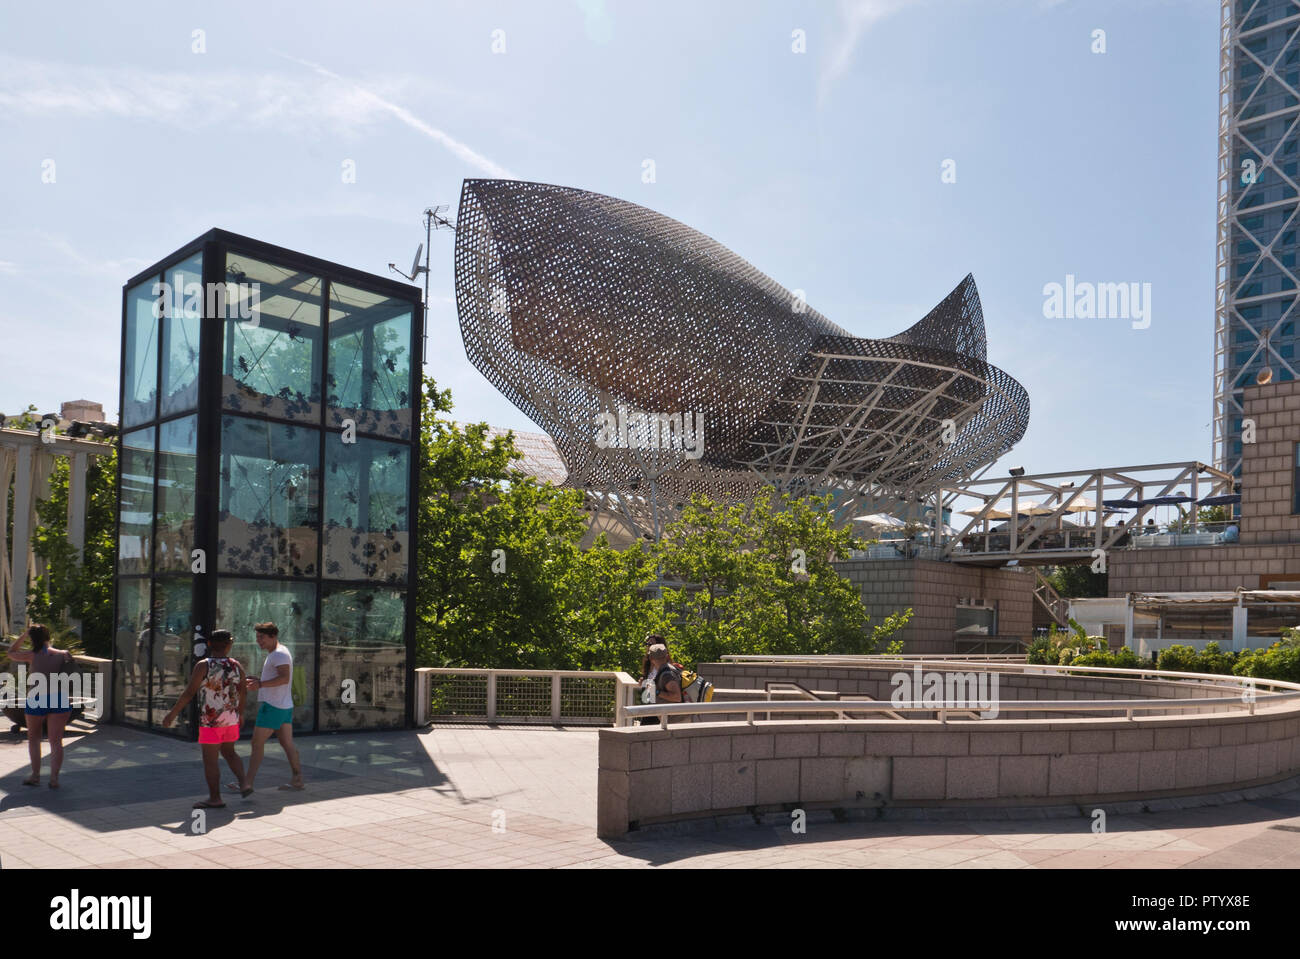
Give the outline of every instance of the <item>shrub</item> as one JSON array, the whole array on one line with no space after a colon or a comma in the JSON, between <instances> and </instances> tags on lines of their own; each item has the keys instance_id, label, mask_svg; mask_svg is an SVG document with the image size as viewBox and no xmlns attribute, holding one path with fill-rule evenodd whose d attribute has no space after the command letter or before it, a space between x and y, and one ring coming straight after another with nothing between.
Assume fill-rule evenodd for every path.
<instances>
[{"instance_id":1,"label":"shrub","mask_svg":"<svg viewBox=\"0 0 1300 959\"><path fill-rule=\"evenodd\" d=\"M1205 649L1199 652L1189 646L1175 644L1160 652L1157 664L1159 669L1171 671L1209 673L1221 675L1232 675L1239 656L1235 651L1221 651L1217 642L1209 642Z\"/></svg>"},{"instance_id":2,"label":"shrub","mask_svg":"<svg viewBox=\"0 0 1300 959\"><path fill-rule=\"evenodd\" d=\"M1232 675L1300 682L1300 646L1287 645L1283 642L1279 642L1265 650L1246 650L1241 653L1232 669Z\"/></svg>"}]
</instances>

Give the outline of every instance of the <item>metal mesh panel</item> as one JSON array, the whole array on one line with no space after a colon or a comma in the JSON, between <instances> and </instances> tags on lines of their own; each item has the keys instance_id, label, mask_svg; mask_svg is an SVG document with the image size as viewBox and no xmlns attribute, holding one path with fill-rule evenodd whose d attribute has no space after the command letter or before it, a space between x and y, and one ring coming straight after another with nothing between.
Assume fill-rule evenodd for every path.
<instances>
[{"instance_id":1,"label":"metal mesh panel","mask_svg":"<svg viewBox=\"0 0 1300 959\"><path fill-rule=\"evenodd\" d=\"M552 681L550 676L512 676L498 675L496 682L496 716L501 719L518 718L551 718L551 693Z\"/></svg>"},{"instance_id":2,"label":"metal mesh panel","mask_svg":"<svg viewBox=\"0 0 1300 959\"><path fill-rule=\"evenodd\" d=\"M986 361L985 327L976 285L969 275L916 325L890 339L861 339L850 335L722 245L683 224L632 203L575 189L519 181L465 180L455 239L457 304L467 356L494 385L552 437L568 471L568 481L642 526L636 514L671 512L693 492L738 500L767 484L799 495L834 490L884 498L962 479L1010 449L1028 428L1029 398L1018 382ZM621 408L653 415L693 415L703 422L703 454L693 460L681 448L599 443L598 417ZM955 442L941 442L948 418L956 424Z\"/></svg>"},{"instance_id":3,"label":"metal mesh panel","mask_svg":"<svg viewBox=\"0 0 1300 959\"><path fill-rule=\"evenodd\" d=\"M596 720L613 722L615 714L616 681L607 677L561 677L561 721Z\"/></svg>"},{"instance_id":4,"label":"metal mesh panel","mask_svg":"<svg viewBox=\"0 0 1300 959\"><path fill-rule=\"evenodd\" d=\"M432 717L445 719L462 718L482 720L487 714L487 676L471 674L436 674L431 677L432 687L430 713Z\"/></svg>"}]
</instances>

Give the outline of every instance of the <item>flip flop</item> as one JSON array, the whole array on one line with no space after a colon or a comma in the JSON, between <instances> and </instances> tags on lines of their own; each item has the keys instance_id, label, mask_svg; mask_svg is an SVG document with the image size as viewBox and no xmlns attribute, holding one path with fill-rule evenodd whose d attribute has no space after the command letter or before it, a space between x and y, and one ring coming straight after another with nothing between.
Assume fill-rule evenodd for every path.
<instances>
[{"instance_id":1,"label":"flip flop","mask_svg":"<svg viewBox=\"0 0 1300 959\"><path fill-rule=\"evenodd\" d=\"M39 786L41 780L29 778L22 781L22 784L26 786Z\"/></svg>"},{"instance_id":2,"label":"flip flop","mask_svg":"<svg viewBox=\"0 0 1300 959\"><path fill-rule=\"evenodd\" d=\"M49 788L55 790L59 788L60 784L57 782L50 781L48 785Z\"/></svg>"},{"instance_id":3,"label":"flip flop","mask_svg":"<svg viewBox=\"0 0 1300 959\"><path fill-rule=\"evenodd\" d=\"M291 783L278 786L277 788L282 791L305 791L305 785L298 785L296 786Z\"/></svg>"},{"instance_id":4,"label":"flip flop","mask_svg":"<svg viewBox=\"0 0 1300 959\"><path fill-rule=\"evenodd\" d=\"M215 809L226 808L226 803L214 803L205 800L193 804L192 809Z\"/></svg>"},{"instance_id":5,"label":"flip flop","mask_svg":"<svg viewBox=\"0 0 1300 959\"><path fill-rule=\"evenodd\" d=\"M225 784L225 788L229 791L234 792L239 792L242 798L246 798L254 792L254 790L251 786L244 790L238 783L232 782Z\"/></svg>"}]
</instances>

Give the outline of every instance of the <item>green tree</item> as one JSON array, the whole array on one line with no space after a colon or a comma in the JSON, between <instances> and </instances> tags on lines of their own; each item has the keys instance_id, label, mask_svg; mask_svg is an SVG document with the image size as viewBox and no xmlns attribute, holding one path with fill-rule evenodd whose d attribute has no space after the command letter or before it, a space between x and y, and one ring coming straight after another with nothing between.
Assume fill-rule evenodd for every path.
<instances>
[{"instance_id":1,"label":"green tree","mask_svg":"<svg viewBox=\"0 0 1300 959\"><path fill-rule=\"evenodd\" d=\"M79 562L76 549L68 539L68 506L70 467L67 458L55 457L49 481L50 496L37 502L38 523L33 532L33 552L45 564L46 572L29 587L28 618L66 629L69 619L81 620L81 645L89 655L112 657L113 566L115 551L115 513L117 448L114 442L108 455L90 458L86 473L87 499L83 559Z\"/></svg>"},{"instance_id":2,"label":"green tree","mask_svg":"<svg viewBox=\"0 0 1300 959\"><path fill-rule=\"evenodd\" d=\"M710 661L727 654L854 654L871 652L908 622L911 610L896 614L872 628L858 589L833 568L832 561L861 545L848 531L835 527L825 498L792 499L766 490L747 503L718 504L702 496L694 496L677 521L670 525L657 549L664 577L680 584L663 589L673 654L687 663Z\"/></svg>"},{"instance_id":3,"label":"green tree","mask_svg":"<svg viewBox=\"0 0 1300 959\"><path fill-rule=\"evenodd\" d=\"M1108 595L1108 573L1094 573L1088 564L1057 566L1048 577L1049 584L1064 598L1104 597Z\"/></svg>"},{"instance_id":4,"label":"green tree","mask_svg":"<svg viewBox=\"0 0 1300 959\"><path fill-rule=\"evenodd\" d=\"M539 483L511 466L519 455L510 436L489 437L486 423L458 425L446 416L452 409L450 391L439 391L433 381L426 378L419 495L420 548L417 553L418 659L422 665L566 668L574 662L566 625L569 618L567 603L584 530L581 511L582 493Z\"/></svg>"}]
</instances>

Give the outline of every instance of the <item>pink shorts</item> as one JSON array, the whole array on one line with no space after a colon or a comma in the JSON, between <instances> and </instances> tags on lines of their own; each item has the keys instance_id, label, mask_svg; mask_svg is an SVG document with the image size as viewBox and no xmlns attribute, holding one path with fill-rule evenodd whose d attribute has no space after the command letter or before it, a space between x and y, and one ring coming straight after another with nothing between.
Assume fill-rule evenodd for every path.
<instances>
[{"instance_id":1,"label":"pink shorts","mask_svg":"<svg viewBox=\"0 0 1300 959\"><path fill-rule=\"evenodd\" d=\"M240 734L240 727L236 724L225 726L202 726L199 730L199 744L221 744L238 741Z\"/></svg>"}]
</instances>

